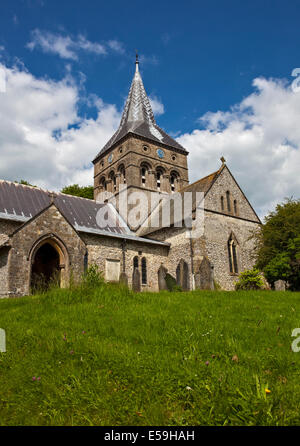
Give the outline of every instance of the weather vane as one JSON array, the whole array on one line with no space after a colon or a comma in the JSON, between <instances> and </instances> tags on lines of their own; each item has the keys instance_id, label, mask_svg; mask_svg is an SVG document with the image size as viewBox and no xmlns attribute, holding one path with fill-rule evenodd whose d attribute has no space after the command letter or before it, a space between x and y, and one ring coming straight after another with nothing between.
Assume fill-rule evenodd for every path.
<instances>
[{"instance_id":1,"label":"weather vane","mask_svg":"<svg viewBox=\"0 0 300 446\"><path fill-rule=\"evenodd\" d=\"M136 64L139 64L138 57L138 50L135 50L136 54Z\"/></svg>"}]
</instances>

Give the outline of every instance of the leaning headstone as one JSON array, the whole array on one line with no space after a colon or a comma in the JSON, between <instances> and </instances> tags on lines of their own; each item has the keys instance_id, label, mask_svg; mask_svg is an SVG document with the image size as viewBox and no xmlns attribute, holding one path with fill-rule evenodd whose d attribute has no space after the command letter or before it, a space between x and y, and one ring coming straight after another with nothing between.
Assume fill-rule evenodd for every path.
<instances>
[{"instance_id":1,"label":"leaning headstone","mask_svg":"<svg viewBox=\"0 0 300 446\"><path fill-rule=\"evenodd\" d=\"M0 352L5 353L6 351L6 335L5 330L0 328Z\"/></svg>"},{"instance_id":2,"label":"leaning headstone","mask_svg":"<svg viewBox=\"0 0 300 446\"><path fill-rule=\"evenodd\" d=\"M132 281L132 287L133 291L138 292L142 291L141 290L141 286L140 273L138 268L136 267L135 267L133 272Z\"/></svg>"},{"instance_id":3,"label":"leaning headstone","mask_svg":"<svg viewBox=\"0 0 300 446\"><path fill-rule=\"evenodd\" d=\"M120 280L120 283L127 286L128 284L128 278L125 272L121 272L119 282Z\"/></svg>"},{"instance_id":4,"label":"leaning headstone","mask_svg":"<svg viewBox=\"0 0 300 446\"><path fill-rule=\"evenodd\" d=\"M204 257L199 267L198 271L196 271L195 276L195 285L196 289L202 289L213 290L214 288L214 279L213 268L211 264L208 259Z\"/></svg>"},{"instance_id":5,"label":"leaning headstone","mask_svg":"<svg viewBox=\"0 0 300 446\"><path fill-rule=\"evenodd\" d=\"M176 280L173 276L168 273L166 273L165 278L165 280L167 287L169 291L173 291L174 289L177 285Z\"/></svg>"},{"instance_id":6,"label":"leaning headstone","mask_svg":"<svg viewBox=\"0 0 300 446\"><path fill-rule=\"evenodd\" d=\"M274 282L275 291L286 291L286 282L283 280L278 280Z\"/></svg>"},{"instance_id":7,"label":"leaning headstone","mask_svg":"<svg viewBox=\"0 0 300 446\"><path fill-rule=\"evenodd\" d=\"M159 290L167 290L168 288L166 281L166 279L167 269L162 265L161 265L158 271L158 280Z\"/></svg>"}]
</instances>

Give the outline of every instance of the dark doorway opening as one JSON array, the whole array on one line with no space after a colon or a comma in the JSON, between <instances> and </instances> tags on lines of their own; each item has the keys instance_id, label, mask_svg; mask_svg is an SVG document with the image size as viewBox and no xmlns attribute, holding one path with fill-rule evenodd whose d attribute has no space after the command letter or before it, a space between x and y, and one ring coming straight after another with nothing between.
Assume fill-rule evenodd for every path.
<instances>
[{"instance_id":1,"label":"dark doorway opening","mask_svg":"<svg viewBox=\"0 0 300 446\"><path fill-rule=\"evenodd\" d=\"M34 259L32 266L31 281L31 288L32 292L48 289L51 284L60 286L60 267L59 269L60 261L59 254L55 248L49 243L45 243L39 248L35 254Z\"/></svg>"}]
</instances>

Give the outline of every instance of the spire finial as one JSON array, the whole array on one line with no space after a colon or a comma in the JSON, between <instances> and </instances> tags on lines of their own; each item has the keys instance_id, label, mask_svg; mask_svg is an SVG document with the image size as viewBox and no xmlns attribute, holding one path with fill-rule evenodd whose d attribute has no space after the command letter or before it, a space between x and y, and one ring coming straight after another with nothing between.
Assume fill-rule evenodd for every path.
<instances>
[{"instance_id":1,"label":"spire finial","mask_svg":"<svg viewBox=\"0 0 300 446\"><path fill-rule=\"evenodd\" d=\"M138 56L138 52L136 49L136 63L135 61L136 67L136 71L139 71L138 67L139 63Z\"/></svg>"},{"instance_id":2,"label":"spire finial","mask_svg":"<svg viewBox=\"0 0 300 446\"><path fill-rule=\"evenodd\" d=\"M226 162L225 158L224 157L223 155L220 159L222 163L223 166Z\"/></svg>"}]
</instances>

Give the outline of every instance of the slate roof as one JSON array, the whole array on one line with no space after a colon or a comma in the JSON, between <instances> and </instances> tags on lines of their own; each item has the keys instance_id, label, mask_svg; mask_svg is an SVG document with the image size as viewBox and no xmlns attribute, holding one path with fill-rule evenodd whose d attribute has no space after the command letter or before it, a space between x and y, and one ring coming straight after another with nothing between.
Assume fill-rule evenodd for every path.
<instances>
[{"instance_id":1,"label":"slate roof","mask_svg":"<svg viewBox=\"0 0 300 446\"><path fill-rule=\"evenodd\" d=\"M177 142L163 131L156 123L149 99L148 99L138 67L138 62L136 62L136 69L127 100L124 109L119 128L98 154L94 160L95 163L99 157L104 154L124 137L129 134L140 136L157 143L169 146L187 154L188 152Z\"/></svg>"},{"instance_id":2,"label":"slate roof","mask_svg":"<svg viewBox=\"0 0 300 446\"><path fill-rule=\"evenodd\" d=\"M181 188L180 192L204 192L204 194L206 194L210 188L216 178L219 174L221 169L219 169L219 170L193 183L186 186L182 189Z\"/></svg>"},{"instance_id":3,"label":"slate roof","mask_svg":"<svg viewBox=\"0 0 300 446\"><path fill-rule=\"evenodd\" d=\"M62 193L53 193L39 188L2 180L0 180L0 218L24 222L28 221L50 205L52 200L55 205L68 221L75 229L78 227L97 230L99 227L96 220L97 213L105 204L98 203L92 200L64 194ZM110 232L117 233L126 233L130 232L127 226L121 219L112 206L109 210L108 226L105 229ZM116 215L116 224L114 224L114 215Z\"/></svg>"},{"instance_id":4,"label":"slate roof","mask_svg":"<svg viewBox=\"0 0 300 446\"><path fill-rule=\"evenodd\" d=\"M20 184L3 180L0 180L0 219L18 221L23 223L27 222L48 207L53 202L58 209L75 230L88 233L109 236L119 237L137 241L168 246L168 243L137 237L131 232L127 225L111 204L106 204L98 203L92 200L64 194L51 192L35 187ZM100 228L97 223L97 213L102 207L107 207L108 216L107 217L108 225L104 228ZM5 240L0 239L0 246L4 244Z\"/></svg>"}]
</instances>

